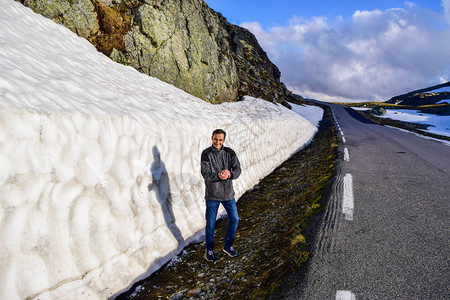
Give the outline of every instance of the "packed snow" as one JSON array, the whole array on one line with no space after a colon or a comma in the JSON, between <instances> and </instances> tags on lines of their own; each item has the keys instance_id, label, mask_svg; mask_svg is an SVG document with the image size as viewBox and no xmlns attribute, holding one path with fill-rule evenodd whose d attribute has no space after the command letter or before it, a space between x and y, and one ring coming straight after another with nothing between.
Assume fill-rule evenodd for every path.
<instances>
[{"instance_id":1,"label":"packed snow","mask_svg":"<svg viewBox=\"0 0 450 300\"><path fill-rule=\"evenodd\" d=\"M323 110L319 107L315 106L299 105L291 103L289 103L291 106L293 111L299 114L310 121L313 125L317 127L319 126L319 122L322 120L323 116Z\"/></svg>"},{"instance_id":2,"label":"packed snow","mask_svg":"<svg viewBox=\"0 0 450 300\"><path fill-rule=\"evenodd\" d=\"M5 299L105 299L126 288L141 278L153 272L179 252L190 242L202 240L204 223L204 184L200 174L200 155L202 150L210 145L211 132L216 128L224 128L228 133L226 143L238 153L243 171L241 176L234 184L238 198L293 153L307 144L317 131L317 127L300 115L279 105L248 97L242 102L212 105L159 80L113 62L97 51L89 42L12 0L0 0L0 248L2 259L0 266L0 295ZM322 111L308 114L315 124L322 116Z\"/></svg>"}]
</instances>

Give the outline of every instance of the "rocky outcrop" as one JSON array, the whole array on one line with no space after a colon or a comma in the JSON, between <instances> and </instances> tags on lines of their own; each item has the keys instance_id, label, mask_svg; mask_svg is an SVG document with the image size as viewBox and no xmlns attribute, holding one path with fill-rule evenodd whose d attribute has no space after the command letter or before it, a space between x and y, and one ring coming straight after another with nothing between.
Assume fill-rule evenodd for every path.
<instances>
[{"instance_id":1,"label":"rocky outcrop","mask_svg":"<svg viewBox=\"0 0 450 300\"><path fill-rule=\"evenodd\" d=\"M210 9L203 0L20 0L19 1L34 11L54 20L93 43L97 49L117 62L131 66L144 73L172 84L196 96L213 103L236 100L245 95L256 97L277 102L283 100L289 92L280 81L280 71L268 58L252 33L245 29L231 24L220 14Z\"/></svg>"}]
</instances>

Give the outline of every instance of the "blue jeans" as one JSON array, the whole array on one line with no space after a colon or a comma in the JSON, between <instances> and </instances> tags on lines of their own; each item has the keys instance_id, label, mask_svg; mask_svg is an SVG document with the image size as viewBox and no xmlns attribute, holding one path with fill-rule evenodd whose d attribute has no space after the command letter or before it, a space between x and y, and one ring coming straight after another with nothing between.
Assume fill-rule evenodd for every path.
<instances>
[{"instance_id":1,"label":"blue jeans","mask_svg":"<svg viewBox=\"0 0 450 300\"><path fill-rule=\"evenodd\" d=\"M234 241L239 219L238 214L236 203L234 198L228 201L216 201L206 200L206 225L205 229L206 243L206 248L208 251L212 251L214 247L214 233L217 216L218 208L221 203L224 207L228 215L228 222L226 234L225 239L225 248L231 247Z\"/></svg>"}]
</instances>

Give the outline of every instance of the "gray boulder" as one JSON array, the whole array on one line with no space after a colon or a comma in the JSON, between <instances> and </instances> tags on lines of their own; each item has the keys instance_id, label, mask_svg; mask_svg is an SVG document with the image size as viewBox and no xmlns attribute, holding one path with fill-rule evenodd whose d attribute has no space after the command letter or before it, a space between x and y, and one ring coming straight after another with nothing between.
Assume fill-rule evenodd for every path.
<instances>
[{"instance_id":1,"label":"gray boulder","mask_svg":"<svg viewBox=\"0 0 450 300\"><path fill-rule=\"evenodd\" d=\"M386 110L382 107L375 107L370 110L370 113L378 116L384 116L386 112Z\"/></svg>"}]
</instances>

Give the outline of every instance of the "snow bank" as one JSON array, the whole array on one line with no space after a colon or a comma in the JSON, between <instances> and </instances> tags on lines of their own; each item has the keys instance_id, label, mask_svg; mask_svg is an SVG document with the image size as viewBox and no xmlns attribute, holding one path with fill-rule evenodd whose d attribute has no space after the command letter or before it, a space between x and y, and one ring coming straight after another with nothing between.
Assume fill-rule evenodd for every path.
<instances>
[{"instance_id":1,"label":"snow bank","mask_svg":"<svg viewBox=\"0 0 450 300\"><path fill-rule=\"evenodd\" d=\"M210 143L212 129L223 128L228 132L226 144L237 151L244 171L235 184L238 196L251 187L312 138L318 128L296 113L261 100L249 98L242 102L213 106L172 86L115 63L96 51L94 47L65 28L55 24L12 0L0 0L0 251L2 259L0 266L0 294L6 299L40 298L104 299L127 287L135 280L157 269L192 240L201 238L204 221L204 188L200 173L200 154Z\"/></svg>"},{"instance_id":2,"label":"snow bank","mask_svg":"<svg viewBox=\"0 0 450 300\"><path fill-rule=\"evenodd\" d=\"M319 126L319 122L322 120L323 116L323 109L317 106L303 105L299 105L291 103L289 103L291 106L293 111L297 113L305 118L310 121L313 125L317 127Z\"/></svg>"}]
</instances>

